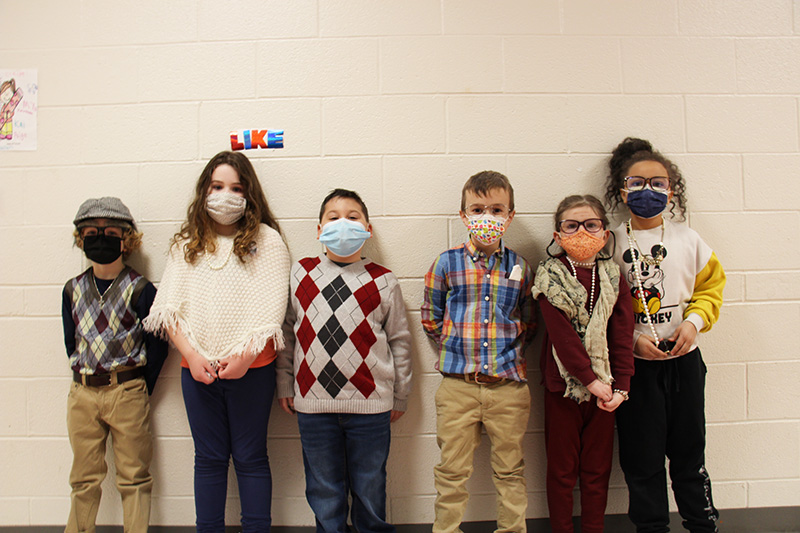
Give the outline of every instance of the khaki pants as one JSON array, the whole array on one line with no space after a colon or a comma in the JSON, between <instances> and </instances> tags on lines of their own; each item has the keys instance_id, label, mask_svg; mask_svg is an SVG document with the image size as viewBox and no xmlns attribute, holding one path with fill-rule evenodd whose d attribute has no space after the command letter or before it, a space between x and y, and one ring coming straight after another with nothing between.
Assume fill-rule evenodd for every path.
<instances>
[{"instance_id":1,"label":"khaki pants","mask_svg":"<svg viewBox=\"0 0 800 533\"><path fill-rule=\"evenodd\" d=\"M72 382L68 398L67 415L67 425L74 458L70 475L71 493L71 507L65 533L94 533L96 517L101 496L101 484L107 472L105 457L107 436L111 433L117 477L116 483L122 499L124 527L126 533L144 533L148 529L151 493L153 481L149 471L152 455L152 436L150 430L150 417L149 400L144 378L140 377L121 384L114 384L103 387L92 387Z\"/></svg>"},{"instance_id":2,"label":"khaki pants","mask_svg":"<svg viewBox=\"0 0 800 533\"><path fill-rule=\"evenodd\" d=\"M497 532L525 533L527 498L522 444L530 412L530 393L527 383L509 382L491 385L481 385L465 382L455 378L444 377L436 394L437 422L437 439L441 452L441 463L434 468L434 478L436 490L434 533L460 532L460 526L469 496L465 486L473 470L473 456L481 438L481 423L485 427L491 443L491 463L494 483L497 494Z\"/></svg>"}]
</instances>

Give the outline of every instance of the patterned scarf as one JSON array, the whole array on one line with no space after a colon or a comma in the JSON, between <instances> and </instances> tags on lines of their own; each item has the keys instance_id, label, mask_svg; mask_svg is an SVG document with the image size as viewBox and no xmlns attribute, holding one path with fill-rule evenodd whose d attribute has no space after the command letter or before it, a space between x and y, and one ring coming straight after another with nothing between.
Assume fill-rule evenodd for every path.
<instances>
[{"instance_id":1,"label":"patterned scarf","mask_svg":"<svg viewBox=\"0 0 800 533\"><path fill-rule=\"evenodd\" d=\"M607 342L607 324L617 299L619 291L619 267L612 261L597 261L597 267L599 282L599 296L591 317L585 308L588 295L586 290L559 259L550 258L539 264L535 278L532 293L535 299L542 293L553 306L565 313L582 342L590 359L592 370L600 381L607 384L613 383L610 366ZM590 399L592 395L579 380L567 372L553 347L553 355L561 376L566 381L566 390L564 396L581 403Z\"/></svg>"}]
</instances>

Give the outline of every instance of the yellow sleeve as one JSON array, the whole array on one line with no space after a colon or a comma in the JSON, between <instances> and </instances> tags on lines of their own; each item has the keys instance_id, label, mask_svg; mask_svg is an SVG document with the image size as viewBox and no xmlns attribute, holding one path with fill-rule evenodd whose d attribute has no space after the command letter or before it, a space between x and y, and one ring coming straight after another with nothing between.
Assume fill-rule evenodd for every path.
<instances>
[{"instance_id":1,"label":"yellow sleeve","mask_svg":"<svg viewBox=\"0 0 800 533\"><path fill-rule=\"evenodd\" d=\"M684 320L692 313L699 315L703 320L703 327L698 331L705 332L710 330L718 318L723 301L723 291L726 281L726 275L715 253L713 251L708 262L702 270L696 275L692 298L684 313Z\"/></svg>"}]
</instances>

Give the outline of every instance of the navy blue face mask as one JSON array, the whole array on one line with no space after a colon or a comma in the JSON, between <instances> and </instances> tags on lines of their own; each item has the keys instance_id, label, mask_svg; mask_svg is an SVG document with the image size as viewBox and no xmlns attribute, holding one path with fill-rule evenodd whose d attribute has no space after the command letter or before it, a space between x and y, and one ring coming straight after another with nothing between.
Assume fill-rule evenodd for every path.
<instances>
[{"instance_id":1,"label":"navy blue face mask","mask_svg":"<svg viewBox=\"0 0 800 533\"><path fill-rule=\"evenodd\" d=\"M654 191L648 188L637 191L627 192L627 206L634 215L644 219L650 219L655 217L662 213L666 207L669 197L667 194Z\"/></svg>"}]
</instances>

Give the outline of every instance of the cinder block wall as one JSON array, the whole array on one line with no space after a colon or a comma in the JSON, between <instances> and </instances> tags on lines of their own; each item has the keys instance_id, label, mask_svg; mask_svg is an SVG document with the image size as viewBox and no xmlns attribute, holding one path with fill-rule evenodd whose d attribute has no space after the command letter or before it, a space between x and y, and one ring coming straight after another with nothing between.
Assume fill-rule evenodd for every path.
<instances>
[{"instance_id":1,"label":"cinder block wall","mask_svg":"<svg viewBox=\"0 0 800 533\"><path fill-rule=\"evenodd\" d=\"M787 0L512 0L488 2L473 0L338 1L96 0L0 0L0 68L39 68L39 150L32 152L0 152L0 406L0 525L59 524L67 518L71 453L65 430L65 403L69 379L59 319L61 286L85 266L80 252L71 247L71 218L84 198L117 194L130 206L145 233L145 248L132 264L157 283L163 269L167 241L182 219L197 175L207 159L229 146L228 131L243 128L285 129L284 150L250 152L295 259L320 252L314 239L318 202L335 185L359 190L373 213L375 234L366 251L400 276L416 341L416 381L409 413L395 425L389 472L389 518L398 524L432 521L432 468L436 462L433 351L418 325L423 275L437 253L465 238L456 214L462 182L475 171L494 168L509 175L517 191L517 215L507 240L530 260L540 261L551 234L551 213L562 196L580 192L601 193L608 153L626 134L649 138L680 165L687 180L691 209L688 220L717 252L730 276L719 326L700 340L707 362L708 463L719 508L800 505L800 328L800 155L797 94L800 90L800 2ZM156 441L154 524L193 524L192 447L180 392L178 357L170 357L153 400ZM305 502L300 445L295 420L274 408L269 443L275 484L273 510L276 525L309 525L314 520ZM526 446L530 518L546 516L540 375L531 375L534 403ZM494 498L485 446L477 456L468 519L485 521L494 517ZM121 523L112 465L100 514L101 523ZM626 510L626 488L615 466L608 512ZM229 521L236 524L238 503L232 475ZM531 368L537 368L538 350L531 350Z\"/></svg>"}]
</instances>

